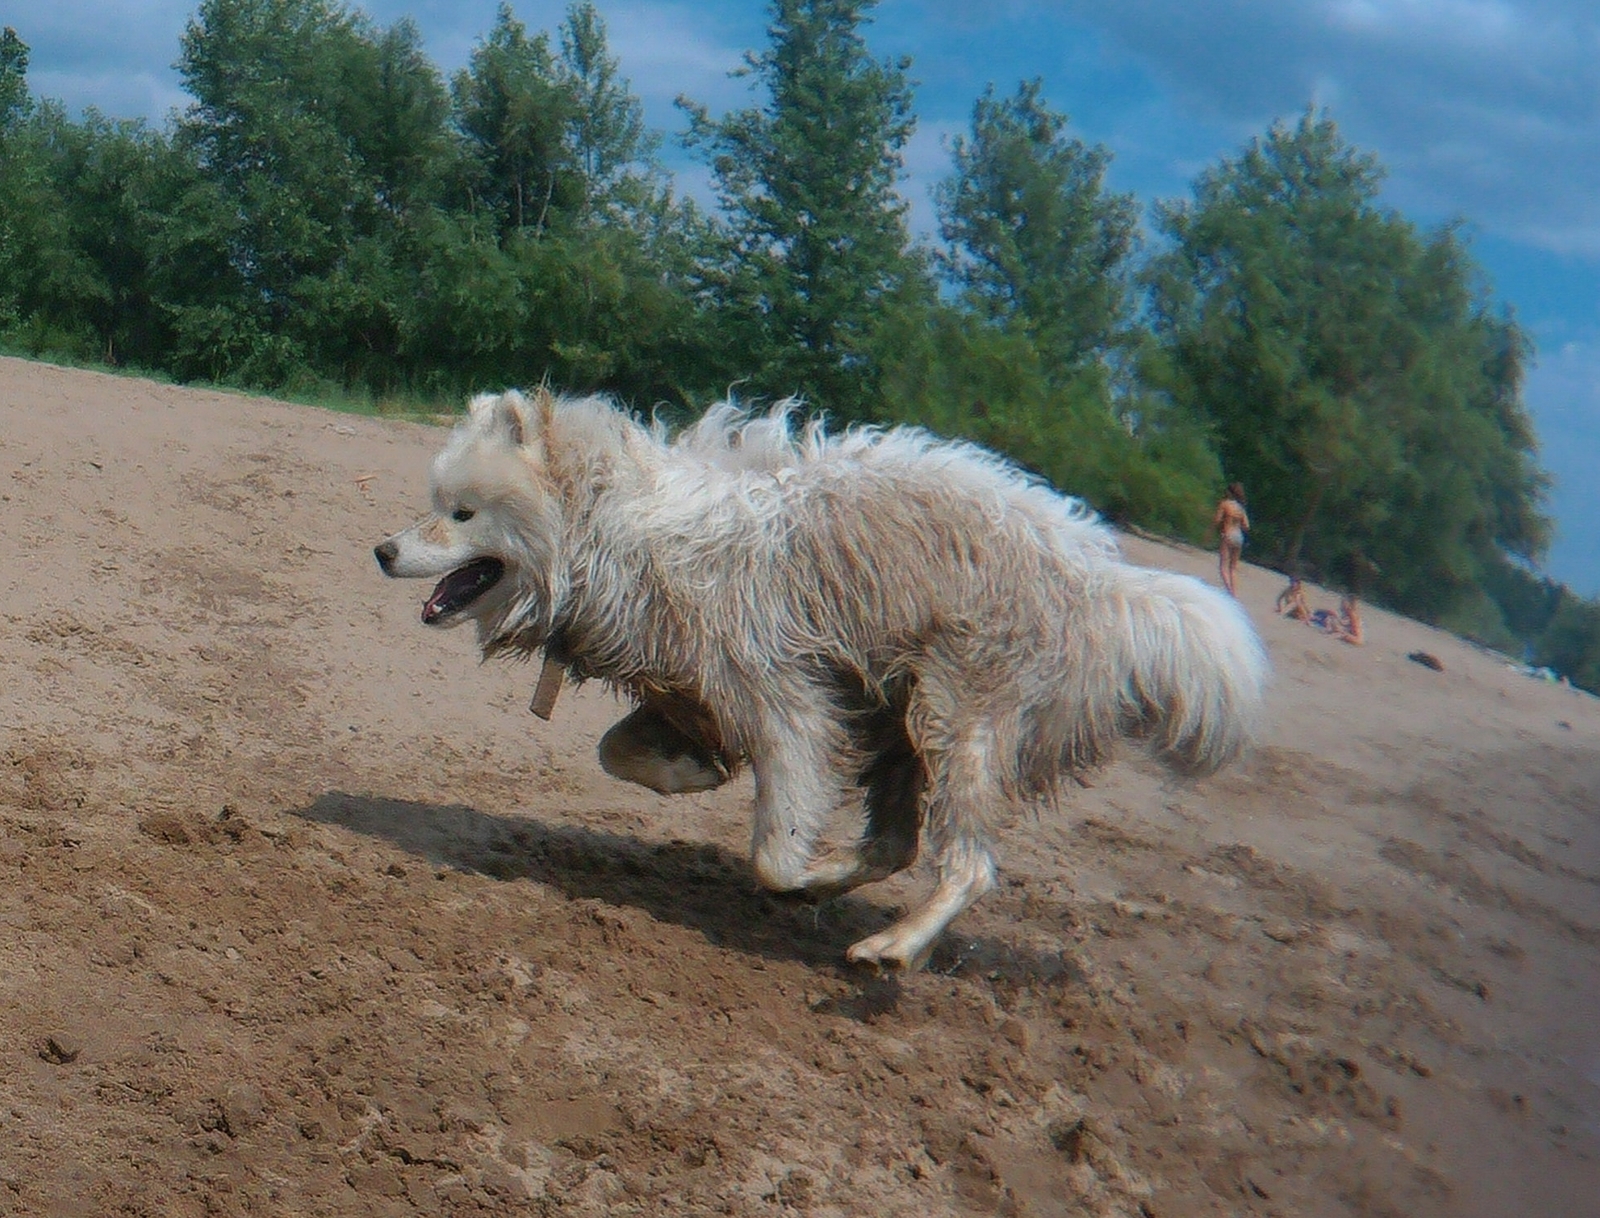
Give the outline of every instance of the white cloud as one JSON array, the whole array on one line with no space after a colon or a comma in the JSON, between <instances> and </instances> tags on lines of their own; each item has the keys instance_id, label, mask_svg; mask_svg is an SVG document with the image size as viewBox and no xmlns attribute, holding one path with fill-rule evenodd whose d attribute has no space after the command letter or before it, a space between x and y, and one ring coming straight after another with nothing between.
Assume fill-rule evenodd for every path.
<instances>
[{"instance_id":1,"label":"white cloud","mask_svg":"<svg viewBox=\"0 0 1600 1218\"><path fill-rule=\"evenodd\" d=\"M29 74L30 91L40 98L73 99L71 108L75 111L90 105L111 118L145 117L158 126L172 110L183 110L192 100L182 90L180 81L175 73L66 72L48 71Z\"/></svg>"},{"instance_id":2,"label":"white cloud","mask_svg":"<svg viewBox=\"0 0 1600 1218\"><path fill-rule=\"evenodd\" d=\"M1038 0L1037 12L1065 13L1112 38L1172 91L1177 102L1243 135L1258 133L1274 118L1292 116L1311 101L1330 105L1348 139L1377 153L1390 171L1390 199L1402 207L1441 218L1458 213L1526 242L1557 251L1600 256L1600 8L1586 0L1234 0L1198 5L1183 0Z\"/></svg>"},{"instance_id":3,"label":"white cloud","mask_svg":"<svg viewBox=\"0 0 1600 1218\"><path fill-rule=\"evenodd\" d=\"M749 44L739 38L737 30L707 19L706 14L680 5L654 3L616 6L605 11L609 44L638 91L670 98L687 91L697 94L714 82L726 82L729 97L745 93L745 84L728 79L728 73L739 67Z\"/></svg>"},{"instance_id":4,"label":"white cloud","mask_svg":"<svg viewBox=\"0 0 1600 1218\"><path fill-rule=\"evenodd\" d=\"M1492 0L1335 0L1325 6L1331 24L1358 34L1388 36L1411 39L1421 36L1485 48L1501 45L1519 32L1518 14L1512 5Z\"/></svg>"}]
</instances>

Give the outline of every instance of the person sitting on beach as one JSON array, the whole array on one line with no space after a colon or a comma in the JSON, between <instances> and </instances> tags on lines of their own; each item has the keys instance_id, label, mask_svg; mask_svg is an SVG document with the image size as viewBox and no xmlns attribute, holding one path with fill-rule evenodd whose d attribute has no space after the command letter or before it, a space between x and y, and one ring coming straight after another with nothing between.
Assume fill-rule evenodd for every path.
<instances>
[{"instance_id":1,"label":"person sitting on beach","mask_svg":"<svg viewBox=\"0 0 1600 1218\"><path fill-rule=\"evenodd\" d=\"M1218 505L1213 520L1213 527L1219 536L1219 573L1224 589L1236 597L1236 576L1247 532L1251 526L1244 506L1245 494L1242 484L1236 481L1228 485L1225 495Z\"/></svg>"},{"instance_id":2,"label":"person sitting on beach","mask_svg":"<svg viewBox=\"0 0 1600 1218\"><path fill-rule=\"evenodd\" d=\"M1347 594L1341 598L1338 611L1339 623L1338 637L1343 641L1352 645L1359 646L1364 643L1364 635L1358 600L1354 594Z\"/></svg>"},{"instance_id":3,"label":"person sitting on beach","mask_svg":"<svg viewBox=\"0 0 1600 1218\"><path fill-rule=\"evenodd\" d=\"M1307 601L1303 582L1299 576L1291 576L1289 585L1278 595L1275 608L1278 614L1299 622L1308 622L1311 617L1311 611Z\"/></svg>"}]
</instances>

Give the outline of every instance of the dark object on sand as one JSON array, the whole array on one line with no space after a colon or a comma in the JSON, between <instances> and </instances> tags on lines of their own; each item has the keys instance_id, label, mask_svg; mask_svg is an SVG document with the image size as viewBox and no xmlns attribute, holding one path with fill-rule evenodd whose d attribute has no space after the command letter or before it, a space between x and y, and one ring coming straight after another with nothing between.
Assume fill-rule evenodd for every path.
<instances>
[{"instance_id":1,"label":"dark object on sand","mask_svg":"<svg viewBox=\"0 0 1600 1218\"><path fill-rule=\"evenodd\" d=\"M1442 672L1444 668L1442 661L1432 654L1420 650L1408 653L1407 658L1437 672Z\"/></svg>"}]
</instances>

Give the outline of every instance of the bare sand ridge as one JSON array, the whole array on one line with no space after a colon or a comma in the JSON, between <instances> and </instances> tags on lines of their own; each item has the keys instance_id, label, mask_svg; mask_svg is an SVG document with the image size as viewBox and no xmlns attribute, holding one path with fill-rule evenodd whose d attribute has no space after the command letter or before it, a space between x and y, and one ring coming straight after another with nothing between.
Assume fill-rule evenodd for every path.
<instances>
[{"instance_id":1,"label":"bare sand ridge","mask_svg":"<svg viewBox=\"0 0 1600 1218\"><path fill-rule=\"evenodd\" d=\"M1350 648L1270 613L1281 579L1246 567L1240 587L1277 667L1265 741L1240 768L1189 786L1131 759L1106 770L1066 810L1017 825L1002 840L1002 887L960 920L924 975L868 980L841 965L845 945L888 922L916 875L814 909L759 894L744 860L748 787L668 801L605 778L593 742L618 710L599 690L567 691L547 725L526 713L535 669L476 665L469 639L418 624L422 587L380 579L369 548L420 510L437 430L0 359L0 749L0 1214L360 1214L1269 1215L1584 1215L1600 1213L1600 701L1512 673L1497 659L1417 624L1369 610L1366 648ZM1132 557L1216 579L1213 556L1131 540ZM1444 662L1440 673L1405 659L1420 648Z\"/></svg>"}]
</instances>

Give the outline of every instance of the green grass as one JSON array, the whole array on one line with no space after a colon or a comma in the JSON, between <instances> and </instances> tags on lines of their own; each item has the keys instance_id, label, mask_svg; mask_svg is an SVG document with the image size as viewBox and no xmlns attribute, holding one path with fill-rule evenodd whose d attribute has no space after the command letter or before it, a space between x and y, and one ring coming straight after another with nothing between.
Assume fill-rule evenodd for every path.
<instances>
[{"instance_id":1,"label":"green grass","mask_svg":"<svg viewBox=\"0 0 1600 1218\"><path fill-rule=\"evenodd\" d=\"M376 394L364 387L351 388L323 378L308 376L278 387L250 390L281 401L363 416L431 423L447 421L460 412L463 402L445 403L435 397L403 390L394 393Z\"/></svg>"},{"instance_id":2,"label":"green grass","mask_svg":"<svg viewBox=\"0 0 1600 1218\"><path fill-rule=\"evenodd\" d=\"M67 341L17 343L13 337L0 334L0 355L56 366L118 376L150 380L157 383L246 396L254 396L341 413L434 424L448 422L461 412L463 402L442 402L435 396L405 391L378 395L363 387L352 388L309 374L274 387L199 380L183 381L162 370L108 362L83 355L77 345Z\"/></svg>"}]
</instances>

